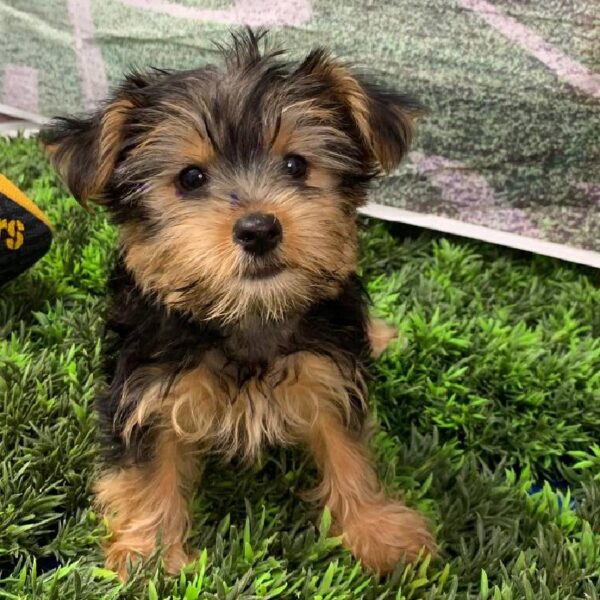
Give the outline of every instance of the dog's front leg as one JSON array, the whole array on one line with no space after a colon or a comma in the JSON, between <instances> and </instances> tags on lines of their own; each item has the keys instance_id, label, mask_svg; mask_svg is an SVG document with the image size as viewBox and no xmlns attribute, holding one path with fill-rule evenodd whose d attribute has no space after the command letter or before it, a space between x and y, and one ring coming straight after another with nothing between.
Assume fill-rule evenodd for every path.
<instances>
[{"instance_id":1,"label":"dog's front leg","mask_svg":"<svg viewBox=\"0 0 600 600\"><path fill-rule=\"evenodd\" d=\"M383 573L389 572L403 555L409 561L415 559L422 548L430 552L434 552L435 544L423 516L408 507L400 501L387 497L382 490L363 443L359 436L347 430L337 417L324 411L315 421L311 430L309 445L321 473L322 481L317 491L319 497L331 511L337 532L342 534L344 543L359 560L369 569Z\"/></svg>"},{"instance_id":2,"label":"dog's front leg","mask_svg":"<svg viewBox=\"0 0 600 600\"><path fill-rule=\"evenodd\" d=\"M162 432L157 437L152 456L140 463L106 470L96 484L97 501L103 514L107 518L111 536L106 549L106 566L118 572L122 580L128 577L128 563L147 558L154 552L159 541L163 550L162 558L168 572L176 574L189 559L183 547L189 526L188 502L191 489L197 478L196 457L190 446L182 444L172 433Z\"/></svg>"}]
</instances>

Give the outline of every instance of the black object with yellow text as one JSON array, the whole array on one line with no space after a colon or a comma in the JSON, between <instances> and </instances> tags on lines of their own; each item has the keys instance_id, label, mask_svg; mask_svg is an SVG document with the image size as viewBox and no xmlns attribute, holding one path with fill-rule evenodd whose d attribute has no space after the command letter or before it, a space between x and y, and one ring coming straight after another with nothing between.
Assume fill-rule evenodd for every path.
<instances>
[{"instance_id":1,"label":"black object with yellow text","mask_svg":"<svg viewBox=\"0 0 600 600\"><path fill-rule=\"evenodd\" d=\"M50 224L45 214L14 185L4 176L0 174L0 286L15 277L33 264L44 255L50 246L52 237Z\"/></svg>"}]
</instances>

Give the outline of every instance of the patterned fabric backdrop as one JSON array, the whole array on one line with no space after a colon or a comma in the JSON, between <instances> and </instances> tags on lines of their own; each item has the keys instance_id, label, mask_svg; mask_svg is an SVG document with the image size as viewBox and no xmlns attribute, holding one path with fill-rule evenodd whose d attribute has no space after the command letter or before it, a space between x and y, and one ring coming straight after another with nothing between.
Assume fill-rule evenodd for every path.
<instances>
[{"instance_id":1,"label":"patterned fabric backdrop","mask_svg":"<svg viewBox=\"0 0 600 600\"><path fill-rule=\"evenodd\" d=\"M92 108L128 68L152 66L174 68L197 66L218 60L211 40L223 40L230 28L243 25L270 27L273 40L298 55L320 44L374 71L390 83L419 97L431 111L422 122L413 151L401 169L381 181L367 210L371 214L543 253L600 267L600 2L596 0L53 0L0 0L0 112L37 120L42 116Z\"/></svg>"}]
</instances>

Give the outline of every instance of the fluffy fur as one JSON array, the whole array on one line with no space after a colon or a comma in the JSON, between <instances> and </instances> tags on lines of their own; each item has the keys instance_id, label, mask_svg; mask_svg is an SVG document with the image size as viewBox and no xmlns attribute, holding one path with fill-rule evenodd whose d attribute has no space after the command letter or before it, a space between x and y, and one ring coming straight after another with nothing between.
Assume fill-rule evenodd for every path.
<instances>
[{"instance_id":1,"label":"fluffy fur","mask_svg":"<svg viewBox=\"0 0 600 600\"><path fill-rule=\"evenodd\" d=\"M365 448L366 383L370 354L378 355L394 335L384 323L367 320L367 299L356 273L357 247L356 210L365 200L368 182L381 171L396 167L408 148L419 105L405 95L376 86L321 49L313 51L301 64L286 63L281 52L262 49L261 35L247 30L223 50L224 67L130 75L100 110L85 118L58 118L42 132L41 140L67 186L82 203L93 200L105 206L120 229L118 262L111 280L112 306L108 324L115 346L110 389L97 403L104 459L96 487L99 506L109 520L113 536L107 548L107 565L126 577L128 560L150 555L160 538L167 568L175 573L187 560L184 544L189 524L187 503L197 483L197 461L207 452L254 461L265 446L300 444L312 452L323 479L314 496L329 506L347 546L368 568L387 573L402 556L412 560L422 548L433 551L433 542L422 516L383 494ZM247 251L233 233L241 219L260 212L279 224L283 235L270 251L259 255ZM192 189L182 183L182 172L191 167L202 172L202 184ZM306 167L297 173L289 167L290 156Z\"/></svg>"}]
</instances>

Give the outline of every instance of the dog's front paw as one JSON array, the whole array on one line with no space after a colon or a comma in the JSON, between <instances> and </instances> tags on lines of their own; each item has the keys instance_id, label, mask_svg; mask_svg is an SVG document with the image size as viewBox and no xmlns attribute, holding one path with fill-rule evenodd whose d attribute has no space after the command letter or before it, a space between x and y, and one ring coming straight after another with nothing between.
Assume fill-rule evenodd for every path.
<instances>
[{"instance_id":1,"label":"dog's front paw","mask_svg":"<svg viewBox=\"0 0 600 600\"><path fill-rule=\"evenodd\" d=\"M107 568L116 572L122 581L126 581L130 574L129 569L141 561L145 560L151 556L155 549L154 545L140 545L132 542L128 543L127 540L120 540L113 543L106 548L106 559L105 564ZM171 575L177 575L185 565L189 563L192 559L184 550L183 544L173 544L162 551L161 556L166 572Z\"/></svg>"},{"instance_id":2,"label":"dog's front paw","mask_svg":"<svg viewBox=\"0 0 600 600\"><path fill-rule=\"evenodd\" d=\"M422 549L434 555L436 548L435 542L422 515L399 502L388 500L383 502L364 505L353 515L348 515L343 524L343 543L363 565L370 570L384 574L390 572L402 557L409 562L416 559Z\"/></svg>"}]
</instances>

